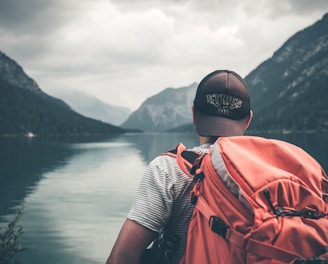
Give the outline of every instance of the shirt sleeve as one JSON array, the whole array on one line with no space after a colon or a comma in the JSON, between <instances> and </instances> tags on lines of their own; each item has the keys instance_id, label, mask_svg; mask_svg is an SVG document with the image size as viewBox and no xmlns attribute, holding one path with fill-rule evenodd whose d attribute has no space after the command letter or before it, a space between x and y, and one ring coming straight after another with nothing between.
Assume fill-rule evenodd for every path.
<instances>
[{"instance_id":1,"label":"shirt sleeve","mask_svg":"<svg viewBox=\"0 0 328 264\"><path fill-rule=\"evenodd\" d=\"M153 231L158 232L165 226L170 216L172 210L174 199L173 186L174 184L172 176L174 172L170 168L169 163L173 162L171 157L161 156L156 158L149 164L137 189L136 196L131 209L128 215L128 219L133 220L145 227Z\"/></svg>"}]
</instances>

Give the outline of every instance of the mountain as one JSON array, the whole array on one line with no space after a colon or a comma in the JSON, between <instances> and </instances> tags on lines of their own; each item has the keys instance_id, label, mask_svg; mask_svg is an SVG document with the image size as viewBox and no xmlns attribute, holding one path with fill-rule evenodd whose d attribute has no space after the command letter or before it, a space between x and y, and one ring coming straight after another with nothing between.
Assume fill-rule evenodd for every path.
<instances>
[{"instance_id":1,"label":"mountain","mask_svg":"<svg viewBox=\"0 0 328 264\"><path fill-rule=\"evenodd\" d=\"M158 94L149 98L134 112L128 118L122 125L122 127L131 129L134 128L146 131L153 132L165 131L178 126L189 123L192 121L191 107L197 85L198 84L194 83L186 87L178 88L167 88Z\"/></svg>"},{"instance_id":2,"label":"mountain","mask_svg":"<svg viewBox=\"0 0 328 264\"><path fill-rule=\"evenodd\" d=\"M13 60L0 51L0 135L22 135L26 134L33 135L75 135L116 134L126 132L118 127L89 118L87 118L73 111L66 103L59 99L48 95L42 91L36 82L25 73L22 67Z\"/></svg>"},{"instance_id":3,"label":"mountain","mask_svg":"<svg viewBox=\"0 0 328 264\"><path fill-rule=\"evenodd\" d=\"M249 74L245 79L250 89L254 116L253 120L249 129L254 130L328 130L328 108L327 108L328 96L328 13L323 18L311 26L297 33L290 38L275 52L271 58L265 61Z\"/></svg>"},{"instance_id":4,"label":"mountain","mask_svg":"<svg viewBox=\"0 0 328 264\"><path fill-rule=\"evenodd\" d=\"M245 79L250 91L252 107L254 114L253 120L248 130L252 132L277 130L281 131L286 130L291 131L328 131L328 125L328 29L328 13L321 20L290 37L273 55L248 74ZM147 131L194 131L194 127L191 123L190 108L197 84L193 84L191 88L169 89L146 100L138 110L132 114L124 126L143 128ZM183 98L183 92L187 93L184 103L174 97ZM183 112L184 113L179 122L176 116Z\"/></svg>"},{"instance_id":5,"label":"mountain","mask_svg":"<svg viewBox=\"0 0 328 264\"><path fill-rule=\"evenodd\" d=\"M95 97L86 94L82 92L74 91L59 92L56 96L62 99L66 102L77 112L85 116L108 123L118 126L122 124L129 116L132 112L131 110L125 107L109 105L100 100Z\"/></svg>"}]
</instances>

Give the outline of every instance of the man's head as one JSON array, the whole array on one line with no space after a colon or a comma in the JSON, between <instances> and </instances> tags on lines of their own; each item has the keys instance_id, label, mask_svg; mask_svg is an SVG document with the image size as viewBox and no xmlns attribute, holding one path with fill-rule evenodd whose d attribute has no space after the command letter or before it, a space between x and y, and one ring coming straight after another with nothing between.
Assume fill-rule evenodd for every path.
<instances>
[{"instance_id":1,"label":"man's head","mask_svg":"<svg viewBox=\"0 0 328 264\"><path fill-rule=\"evenodd\" d=\"M194 101L193 112L194 123L198 134L205 137L218 136L235 136L242 135L248 126L252 116L252 112L250 108L250 103L249 92L246 84L242 78L235 72L227 70L217 70L207 75L199 84Z\"/></svg>"}]
</instances>

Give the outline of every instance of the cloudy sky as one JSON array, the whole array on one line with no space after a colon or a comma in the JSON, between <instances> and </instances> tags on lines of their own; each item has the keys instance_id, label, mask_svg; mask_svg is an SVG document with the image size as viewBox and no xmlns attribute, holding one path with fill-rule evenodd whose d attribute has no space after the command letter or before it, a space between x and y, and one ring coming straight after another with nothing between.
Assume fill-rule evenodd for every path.
<instances>
[{"instance_id":1,"label":"cloudy sky","mask_svg":"<svg viewBox=\"0 0 328 264\"><path fill-rule=\"evenodd\" d=\"M30 77L36 81L44 92L56 96L63 91L80 90L113 105L127 106L132 110L136 110L146 98L155 94L167 87L182 87L201 80L203 76L213 70L225 68L235 70L244 77L266 59L270 58L273 54L289 37L320 19L328 10L327 0L144 0L0 0L0 50L19 63Z\"/></svg>"}]
</instances>

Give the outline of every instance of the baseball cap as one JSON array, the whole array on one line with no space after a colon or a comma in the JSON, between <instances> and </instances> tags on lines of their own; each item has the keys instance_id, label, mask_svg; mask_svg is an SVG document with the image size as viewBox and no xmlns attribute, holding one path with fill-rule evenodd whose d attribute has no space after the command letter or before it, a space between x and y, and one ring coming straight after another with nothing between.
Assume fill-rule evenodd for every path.
<instances>
[{"instance_id":1,"label":"baseball cap","mask_svg":"<svg viewBox=\"0 0 328 264\"><path fill-rule=\"evenodd\" d=\"M207 75L199 84L194 101L195 123L198 134L202 136L230 136L243 135L245 128L245 119L250 113L250 103L249 92L246 83L238 74L233 71L227 70L217 70Z\"/></svg>"}]
</instances>

